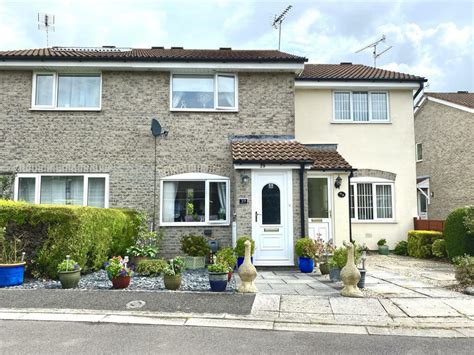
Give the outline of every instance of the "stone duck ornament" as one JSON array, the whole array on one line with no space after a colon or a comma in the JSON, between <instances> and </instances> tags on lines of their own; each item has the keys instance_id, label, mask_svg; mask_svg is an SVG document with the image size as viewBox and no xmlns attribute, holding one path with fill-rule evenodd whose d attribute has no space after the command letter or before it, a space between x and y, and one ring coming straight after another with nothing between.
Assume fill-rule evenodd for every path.
<instances>
[{"instance_id":1,"label":"stone duck ornament","mask_svg":"<svg viewBox=\"0 0 474 355\"><path fill-rule=\"evenodd\" d=\"M357 286L357 285L361 277L360 273L358 269L355 264L354 258L355 246L351 243L348 244L344 243L347 249L347 260L346 265L342 269L340 274L344 287L341 291L341 295L347 297L354 297L361 298L365 296L363 294Z\"/></svg>"},{"instance_id":2,"label":"stone duck ornament","mask_svg":"<svg viewBox=\"0 0 474 355\"><path fill-rule=\"evenodd\" d=\"M245 253L244 260L242 264L238 270L238 274L241 280L240 287L239 285L238 291L244 293L254 293L258 291L254 283L255 278L256 280L257 272L255 266L251 262L251 242L248 240L244 242L245 248Z\"/></svg>"}]
</instances>

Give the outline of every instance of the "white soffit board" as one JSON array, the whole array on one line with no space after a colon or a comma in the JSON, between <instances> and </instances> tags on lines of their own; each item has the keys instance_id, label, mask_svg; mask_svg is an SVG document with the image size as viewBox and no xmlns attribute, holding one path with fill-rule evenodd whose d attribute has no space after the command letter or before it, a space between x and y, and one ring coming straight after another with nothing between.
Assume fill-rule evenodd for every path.
<instances>
[{"instance_id":1,"label":"white soffit board","mask_svg":"<svg viewBox=\"0 0 474 355\"><path fill-rule=\"evenodd\" d=\"M295 85L296 89L375 89L418 89L420 85L416 82L385 82L355 81L328 81L296 80Z\"/></svg>"}]
</instances>

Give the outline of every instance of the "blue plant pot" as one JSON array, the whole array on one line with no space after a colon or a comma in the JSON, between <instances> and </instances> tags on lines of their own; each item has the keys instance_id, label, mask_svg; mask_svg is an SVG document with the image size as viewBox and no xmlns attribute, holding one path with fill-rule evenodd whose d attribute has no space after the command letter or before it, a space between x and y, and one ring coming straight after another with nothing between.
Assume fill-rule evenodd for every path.
<instances>
[{"instance_id":1,"label":"blue plant pot","mask_svg":"<svg viewBox=\"0 0 474 355\"><path fill-rule=\"evenodd\" d=\"M314 269L314 260L311 258L303 257L299 257L298 262L299 268L302 273L312 273Z\"/></svg>"},{"instance_id":2,"label":"blue plant pot","mask_svg":"<svg viewBox=\"0 0 474 355\"><path fill-rule=\"evenodd\" d=\"M210 272L209 275L209 279L211 291L216 292L224 292L226 289L228 281L228 273L214 273Z\"/></svg>"},{"instance_id":3,"label":"blue plant pot","mask_svg":"<svg viewBox=\"0 0 474 355\"><path fill-rule=\"evenodd\" d=\"M25 263L19 263L15 264L0 264L0 287L14 286L23 284L24 280Z\"/></svg>"},{"instance_id":4,"label":"blue plant pot","mask_svg":"<svg viewBox=\"0 0 474 355\"><path fill-rule=\"evenodd\" d=\"M238 257L237 260L237 270L240 267L244 260L244 257ZM253 265L253 255L251 258L251 262Z\"/></svg>"}]
</instances>

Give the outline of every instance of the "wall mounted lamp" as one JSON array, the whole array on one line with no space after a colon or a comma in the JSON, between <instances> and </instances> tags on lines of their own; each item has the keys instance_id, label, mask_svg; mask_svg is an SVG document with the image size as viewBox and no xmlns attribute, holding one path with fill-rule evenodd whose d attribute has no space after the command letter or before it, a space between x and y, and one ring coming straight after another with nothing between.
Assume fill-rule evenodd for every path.
<instances>
[{"instance_id":1,"label":"wall mounted lamp","mask_svg":"<svg viewBox=\"0 0 474 355\"><path fill-rule=\"evenodd\" d=\"M247 175L243 175L241 178L242 183L245 184L246 184L250 181L250 177Z\"/></svg>"},{"instance_id":2,"label":"wall mounted lamp","mask_svg":"<svg viewBox=\"0 0 474 355\"><path fill-rule=\"evenodd\" d=\"M334 185L336 189L339 189L341 186L342 182L342 178L338 175L339 176L335 179L335 183Z\"/></svg>"}]
</instances>

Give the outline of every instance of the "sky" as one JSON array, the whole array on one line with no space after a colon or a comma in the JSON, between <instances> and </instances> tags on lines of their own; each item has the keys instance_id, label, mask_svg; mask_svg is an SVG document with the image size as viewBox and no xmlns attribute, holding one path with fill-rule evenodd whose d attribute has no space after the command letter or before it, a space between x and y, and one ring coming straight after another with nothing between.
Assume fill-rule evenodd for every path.
<instances>
[{"instance_id":1,"label":"sky","mask_svg":"<svg viewBox=\"0 0 474 355\"><path fill-rule=\"evenodd\" d=\"M281 51L308 57L310 63L333 63L348 62L373 65L372 53L370 49L355 54L355 52L385 35L387 40L379 46L379 50L394 46L377 60L377 67L423 76L429 79L429 86L425 91L453 91L474 89L473 39L474 25L474 2L467 0L406 0L402 1L314 0L256 1L212 0L45 0L0 0L0 50L46 47L46 33L38 30L37 13L55 14L55 31L49 34L49 46L75 46L88 47L111 45L121 47L182 46L186 48L208 48L231 47L235 49L278 49L278 31L271 26L274 16L280 13L289 5L293 6L283 21Z\"/></svg>"}]
</instances>

